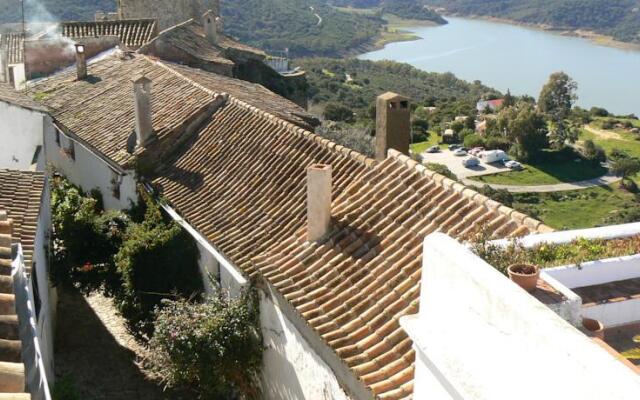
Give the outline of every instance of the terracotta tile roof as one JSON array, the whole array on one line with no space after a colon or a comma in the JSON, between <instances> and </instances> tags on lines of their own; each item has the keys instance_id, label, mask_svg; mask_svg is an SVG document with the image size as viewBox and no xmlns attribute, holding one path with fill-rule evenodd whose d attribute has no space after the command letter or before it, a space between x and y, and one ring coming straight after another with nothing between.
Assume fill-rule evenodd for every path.
<instances>
[{"instance_id":1,"label":"terracotta tile roof","mask_svg":"<svg viewBox=\"0 0 640 400\"><path fill-rule=\"evenodd\" d=\"M169 162L153 181L166 200L194 227L246 274L255 274L258 269L288 300L311 326L379 398L395 399L406 398L412 394L413 354L410 340L398 324L398 317L417 312L423 237L438 229L460 239L471 237L486 224L499 238L550 229L540 223L441 176L396 153L381 164L289 124L232 98L227 105L217 111L209 124ZM332 165L334 173L334 230L327 242L320 244L305 243L306 193L306 167L318 162Z\"/></svg>"},{"instance_id":2,"label":"terracotta tile roof","mask_svg":"<svg viewBox=\"0 0 640 400\"><path fill-rule=\"evenodd\" d=\"M57 124L70 134L121 166L128 166L134 159L131 142L134 137L135 118L131 78L136 75L144 74L153 81L152 89L153 127L161 140L175 133L179 134L186 123L198 116L214 100L216 93L226 92L233 93L253 103L264 105L282 103L282 118L294 119L295 113L306 114L301 108L258 85L229 78L220 77L214 74L153 60L141 55L119 53L88 64L88 79L77 81L74 68L35 83L29 89L29 94L48 107Z\"/></svg>"},{"instance_id":3,"label":"terracotta tile roof","mask_svg":"<svg viewBox=\"0 0 640 400\"><path fill-rule=\"evenodd\" d=\"M16 90L10 85L4 82L0 82L0 101L12 104L21 107L33 110L39 111L46 112L46 108L40 104L33 100L25 94Z\"/></svg>"},{"instance_id":4,"label":"terracotta tile roof","mask_svg":"<svg viewBox=\"0 0 640 400\"><path fill-rule=\"evenodd\" d=\"M305 225L306 168L316 162L331 163L334 169L334 195L338 196L355 178L365 171L365 157L341 146L329 145L329 141L231 97L228 102L214 114L210 122L198 134L158 175L153 182L175 209L237 265L248 273L253 272L251 259L287 238Z\"/></svg>"},{"instance_id":5,"label":"terracotta tile roof","mask_svg":"<svg viewBox=\"0 0 640 400\"><path fill-rule=\"evenodd\" d=\"M136 49L152 40L157 34L157 22L153 19L136 19L133 20L99 21L83 22L64 22L60 23L60 30L63 36L75 39L79 39L87 37L116 36L120 38L121 43L132 49Z\"/></svg>"},{"instance_id":6,"label":"terracotta tile roof","mask_svg":"<svg viewBox=\"0 0 640 400\"><path fill-rule=\"evenodd\" d=\"M279 242L254 260L261 273L295 308L363 383L380 399L408 399L413 392L414 354L411 341L399 324L400 317L418 312L423 240L430 232L441 231L461 240L471 238L485 226L492 230L495 237L517 236L549 229L539 222L501 205L463 186L426 169L408 158L392 151L390 157L351 181L351 185L333 201L333 231L323 243L307 243L304 228L298 231L286 240Z\"/></svg>"},{"instance_id":7,"label":"terracotta tile roof","mask_svg":"<svg viewBox=\"0 0 640 400\"><path fill-rule=\"evenodd\" d=\"M25 368L22 362L22 348L19 334L18 319L15 308L15 298L13 280L11 276L13 258L12 245L12 237L13 221L7 217L7 212L0 207L0 368L2 372L0 379L1 392L0 397L7 396L11 393L11 399L20 400L32 399L30 395L25 393Z\"/></svg>"},{"instance_id":8,"label":"terracotta tile roof","mask_svg":"<svg viewBox=\"0 0 640 400\"><path fill-rule=\"evenodd\" d=\"M216 46L212 46L206 38L202 26L190 20L161 32L153 41L162 41L183 51L193 57L207 62L211 62L233 66L234 62L225 57L224 49ZM143 54L147 54L145 45L140 50ZM151 42L149 46L154 45Z\"/></svg>"},{"instance_id":9,"label":"terracotta tile roof","mask_svg":"<svg viewBox=\"0 0 640 400\"><path fill-rule=\"evenodd\" d=\"M0 49L7 49L8 63L11 64L18 64L24 62L24 45L23 47L24 39L24 35L21 33L5 33L0 35Z\"/></svg>"},{"instance_id":10,"label":"terracotta tile roof","mask_svg":"<svg viewBox=\"0 0 640 400\"><path fill-rule=\"evenodd\" d=\"M576 288L572 289L576 294L582 298L584 307L590 307L602 304L636 299L640 299L640 278L634 278L625 280L605 283L591 286Z\"/></svg>"},{"instance_id":11,"label":"terracotta tile roof","mask_svg":"<svg viewBox=\"0 0 640 400\"><path fill-rule=\"evenodd\" d=\"M0 169L0 209L5 210L9 218L13 220L13 243L21 243L25 257L25 264L30 267L34 250L35 238L43 191L45 182L43 173L39 172L23 171Z\"/></svg>"}]
</instances>

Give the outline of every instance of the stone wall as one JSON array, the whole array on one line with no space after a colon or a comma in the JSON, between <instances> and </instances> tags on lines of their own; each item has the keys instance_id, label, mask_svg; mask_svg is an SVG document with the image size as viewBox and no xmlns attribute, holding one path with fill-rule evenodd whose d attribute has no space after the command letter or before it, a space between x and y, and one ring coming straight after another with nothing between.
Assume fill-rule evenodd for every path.
<instances>
[{"instance_id":1,"label":"stone wall","mask_svg":"<svg viewBox=\"0 0 640 400\"><path fill-rule=\"evenodd\" d=\"M193 18L199 20L207 10L212 9L216 14L219 14L219 0L118 0L118 12L121 19L153 18L158 20L159 30L161 31Z\"/></svg>"}]
</instances>

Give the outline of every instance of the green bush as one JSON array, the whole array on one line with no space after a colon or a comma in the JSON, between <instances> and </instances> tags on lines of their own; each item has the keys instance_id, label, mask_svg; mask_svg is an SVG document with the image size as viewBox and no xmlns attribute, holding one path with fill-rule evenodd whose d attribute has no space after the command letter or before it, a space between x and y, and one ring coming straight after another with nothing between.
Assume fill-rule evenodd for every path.
<instances>
[{"instance_id":1,"label":"green bush","mask_svg":"<svg viewBox=\"0 0 640 400\"><path fill-rule=\"evenodd\" d=\"M259 379L262 361L262 342L259 325L259 313L257 293L250 291L235 299L220 295L206 298L202 303L183 300L173 301L166 301L164 307L156 312L155 327L155 336L149 341L150 355L147 361L147 366L163 378L169 387L187 386L197 391L200 398L207 399L239 398L244 399L259 399Z\"/></svg>"},{"instance_id":2,"label":"green bush","mask_svg":"<svg viewBox=\"0 0 640 400\"><path fill-rule=\"evenodd\" d=\"M435 172L456 181L458 180L457 176L445 165L436 163L428 163L427 162L426 167Z\"/></svg>"},{"instance_id":3,"label":"green bush","mask_svg":"<svg viewBox=\"0 0 640 400\"><path fill-rule=\"evenodd\" d=\"M470 148L470 149L476 147L484 147L485 145L485 139L480 136L474 133L469 135L465 136L463 142L465 147Z\"/></svg>"},{"instance_id":4,"label":"green bush","mask_svg":"<svg viewBox=\"0 0 640 400\"><path fill-rule=\"evenodd\" d=\"M118 306L121 313L127 320L131 332L138 337L150 336L153 332L153 310L160 305L163 299L180 297L191 298L199 296L204 291L198 264L199 253L196 245L191 236L175 223L165 221L156 204L148 200L144 223L133 223L129 228L125 239L115 257L117 270L121 277L122 288L117 294Z\"/></svg>"},{"instance_id":5,"label":"green bush","mask_svg":"<svg viewBox=\"0 0 640 400\"><path fill-rule=\"evenodd\" d=\"M328 120L342 122L352 122L356 119L353 112L350 108L334 103L330 103L325 106L323 114L324 118Z\"/></svg>"}]
</instances>

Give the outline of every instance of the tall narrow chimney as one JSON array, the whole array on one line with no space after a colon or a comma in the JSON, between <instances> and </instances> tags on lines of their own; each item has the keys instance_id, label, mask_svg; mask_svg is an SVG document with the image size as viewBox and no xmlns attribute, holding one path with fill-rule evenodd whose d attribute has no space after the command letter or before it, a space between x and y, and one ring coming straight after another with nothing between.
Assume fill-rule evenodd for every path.
<instances>
[{"instance_id":1,"label":"tall narrow chimney","mask_svg":"<svg viewBox=\"0 0 640 400\"><path fill-rule=\"evenodd\" d=\"M217 45L218 43L217 15L215 14L213 10L208 10L203 17L203 24L207 41L213 45Z\"/></svg>"},{"instance_id":2,"label":"tall narrow chimney","mask_svg":"<svg viewBox=\"0 0 640 400\"><path fill-rule=\"evenodd\" d=\"M307 241L318 241L327 235L330 229L331 213L332 179L332 168L330 165L318 164L314 164L307 169Z\"/></svg>"},{"instance_id":3,"label":"tall narrow chimney","mask_svg":"<svg viewBox=\"0 0 640 400\"><path fill-rule=\"evenodd\" d=\"M7 49L3 48L1 49L0 50L0 81L4 82L8 82L8 56Z\"/></svg>"},{"instance_id":4,"label":"tall narrow chimney","mask_svg":"<svg viewBox=\"0 0 640 400\"><path fill-rule=\"evenodd\" d=\"M77 80L83 80L87 78L87 66L86 61L85 46L81 44L75 44L76 54L76 58Z\"/></svg>"},{"instance_id":5,"label":"tall narrow chimney","mask_svg":"<svg viewBox=\"0 0 640 400\"><path fill-rule=\"evenodd\" d=\"M151 85L152 81L144 75L142 75L133 79L135 118L136 116L135 128L138 146L145 147L156 138L153 130L152 119L151 96Z\"/></svg>"},{"instance_id":6,"label":"tall narrow chimney","mask_svg":"<svg viewBox=\"0 0 640 400\"><path fill-rule=\"evenodd\" d=\"M409 154L410 140L410 112L409 101L407 98L392 92L388 92L379 96L376 103L376 160L386 160L388 149L394 149L404 154Z\"/></svg>"}]
</instances>

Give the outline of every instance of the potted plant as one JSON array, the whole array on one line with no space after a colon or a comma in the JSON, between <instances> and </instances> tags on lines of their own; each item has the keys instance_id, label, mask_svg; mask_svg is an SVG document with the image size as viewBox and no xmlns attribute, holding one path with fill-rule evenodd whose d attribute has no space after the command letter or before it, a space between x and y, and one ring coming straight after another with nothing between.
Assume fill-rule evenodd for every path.
<instances>
[{"instance_id":1,"label":"potted plant","mask_svg":"<svg viewBox=\"0 0 640 400\"><path fill-rule=\"evenodd\" d=\"M529 264L514 264L508 267L508 275L511 280L520 286L526 291L531 292L536 289L540 273L540 269L538 266Z\"/></svg>"},{"instance_id":2,"label":"potted plant","mask_svg":"<svg viewBox=\"0 0 640 400\"><path fill-rule=\"evenodd\" d=\"M597 338L603 340L605 336L604 332L604 328L603 324L599 321L594 319L587 318L583 318L582 323L583 327L591 337Z\"/></svg>"}]
</instances>

